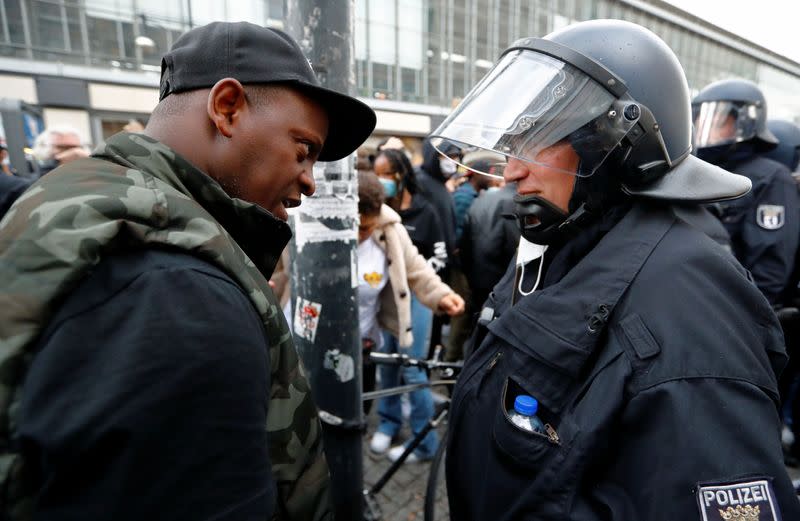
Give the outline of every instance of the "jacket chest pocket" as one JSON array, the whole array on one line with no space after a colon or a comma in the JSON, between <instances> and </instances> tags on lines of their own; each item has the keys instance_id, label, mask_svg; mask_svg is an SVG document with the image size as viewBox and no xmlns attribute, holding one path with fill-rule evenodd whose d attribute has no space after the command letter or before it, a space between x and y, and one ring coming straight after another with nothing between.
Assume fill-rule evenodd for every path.
<instances>
[{"instance_id":1,"label":"jacket chest pocket","mask_svg":"<svg viewBox=\"0 0 800 521\"><path fill-rule=\"evenodd\" d=\"M578 432L564 405L574 381L554 370L531 355L490 334L479 355L469 362L479 365L466 374L453 400L453 415L450 428L449 461L458 461L457 476L449 474L456 497L465 504L466 511L474 512L472 519L498 519L497 512L504 512L502 519L526 519L559 520L565 518L566 505L572 489L577 484L568 468L568 459ZM544 433L523 429L512 422L509 412L519 394L531 395L541 403L537 415L544 424ZM472 476L462 480L459 476Z\"/></svg>"},{"instance_id":2,"label":"jacket chest pocket","mask_svg":"<svg viewBox=\"0 0 800 521\"><path fill-rule=\"evenodd\" d=\"M502 390L498 399L493 421L492 430L494 442L499 450L507 458L509 463L521 465L527 467L535 467L546 464L547 460L558 455L563 448L559 432L560 426L560 419L540 405L536 414L544 427L541 431L526 429L516 424L511 418L514 408L514 402L517 396L524 395L532 396L530 392L522 387L513 377L507 377L503 383Z\"/></svg>"},{"instance_id":3,"label":"jacket chest pocket","mask_svg":"<svg viewBox=\"0 0 800 521\"><path fill-rule=\"evenodd\" d=\"M454 421L457 431L468 431L476 444L486 444L492 447L490 466L497 466L498 472L516 474L523 468L527 480L538 475L539 471L566 457L577 432L574 421L563 411L576 383L573 379L541 362L531 354L490 334L479 353L475 354L461 378L453 399ZM515 398L520 395L533 396L539 403L537 415L544 425L544 432L535 432L518 427L511 419Z\"/></svg>"},{"instance_id":4,"label":"jacket chest pocket","mask_svg":"<svg viewBox=\"0 0 800 521\"><path fill-rule=\"evenodd\" d=\"M569 397L574 382L571 378L554 370L528 354L512 348L503 353L504 363L492 374L486 375L483 384L481 402L490 406L492 413L491 425L492 441L505 465L527 469L532 477L542 473L565 458L578 432L570 415L565 412L565 404ZM534 397L538 403L536 414L543 428L539 431L519 427L512 419L515 400L520 394Z\"/></svg>"}]
</instances>

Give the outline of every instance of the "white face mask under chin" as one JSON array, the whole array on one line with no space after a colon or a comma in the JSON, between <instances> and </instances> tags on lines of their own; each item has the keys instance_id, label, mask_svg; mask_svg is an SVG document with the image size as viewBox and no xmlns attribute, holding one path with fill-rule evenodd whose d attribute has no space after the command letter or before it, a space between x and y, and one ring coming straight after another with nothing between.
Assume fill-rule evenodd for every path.
<instances>
[{"instance_id":1,"label":"white face mask under chin","mask_svg":"<svg viewBox=\"0 0 800 521\"><path fill-rule=\"evenodd\" d=\"M526 296L534 292L540 284L543 266L543 256L548 247L547 245L542 245L531 242L521 237L518 249L516 264L520 270L518 287L517 288L521 295ZM536 281L533 287L529 291L524 291L522 287L524 279L525 265L530 262L537 259L540 259Z\"/></svg>"}]
</instances>

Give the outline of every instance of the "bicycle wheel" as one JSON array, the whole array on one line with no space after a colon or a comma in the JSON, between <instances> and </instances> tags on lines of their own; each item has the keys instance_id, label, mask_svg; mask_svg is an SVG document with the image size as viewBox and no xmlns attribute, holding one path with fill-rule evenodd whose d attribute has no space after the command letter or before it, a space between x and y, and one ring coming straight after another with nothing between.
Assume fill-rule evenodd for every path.
<instances>
[{"instance_id":1,"label":"bicycle wheel","mask_svg":"<svg viewBox=\"0 0 800 521\"><path fill-rule=\"evenodd\" d=\"M424 509L424 521L438 521L449 520L449 507L447 503L445 472L446 446L446 436L444 436L431 462L426 490ZM436 517L438 512L439 518Z\"/></svg>"}]
</instances>

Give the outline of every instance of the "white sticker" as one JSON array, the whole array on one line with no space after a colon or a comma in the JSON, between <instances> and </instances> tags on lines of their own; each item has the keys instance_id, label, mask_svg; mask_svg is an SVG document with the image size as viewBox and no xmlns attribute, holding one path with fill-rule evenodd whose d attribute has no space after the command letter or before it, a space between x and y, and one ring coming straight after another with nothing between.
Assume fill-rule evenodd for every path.
<instances>
[{"instance_id":1,"label":"white sticker","mask_svg":"<svg viewBox=\"0 0 800 521\"><path fill-rule=\"evenodd\" d=\"M351 288L355 289L359 286L358 269L358 260L357 249L351 249Z\"/></svg>"},{"instance_id":2,"label":"white sticker","mask_svg":"<svg viewBox=\"0 0 800 521\"><path fill-rule=\"evenodd\" d=\"M321 313L321 309L322 305L318 303L312 302L302 298L297 298L293 326L295 334L313 343L314 343Z\"/></svg>"},{"instance_id":3,"label":"white sticker","mask_svg":"<svg viewBox=\"0 0 800 521\"><path fill-rule=\"evenodd\" d=\"M294 237L298 254L302 253L304 246L310 243L317 243L329 241L341 241L345 242L350 241L357 242L357 231L355 227L341 230L333 230L322 223L316 220L305 222L299 216L294 219Z\"/></svg>"},{"instance_id":4,"label":"white sticker","mask_svg":"<svg viewBox=\"0 0 800 521\"><path fill-rule=\"evenodd\" d=\"M326 351L323 363L324 368L334 371L339 382L347 382L353 379L355 375L355 366L354 359L350 355L344 354L338 349Z\"/></svg>"}]
</instances>

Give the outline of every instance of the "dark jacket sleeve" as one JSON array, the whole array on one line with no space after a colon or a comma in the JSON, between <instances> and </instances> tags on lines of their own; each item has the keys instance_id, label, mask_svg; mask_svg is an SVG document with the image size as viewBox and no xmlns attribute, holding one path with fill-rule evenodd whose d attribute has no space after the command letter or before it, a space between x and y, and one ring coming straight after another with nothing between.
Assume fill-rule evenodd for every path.
<instances>
[{"instance_id":1,"label":"dark jacket sleeve","mask_svg":"<svg viewBox=\"0 0 800 521\"><path fill-rule=\"evenodd\" d=\"M796 185L784 167L775 174L758 195L756 200L745 216L741 231L741 239L745 247L743 253L742 264L749 269L757 286L773 305L777 303L788 282L794 266L794 260L800 236L800 207ZM762 220L758 215L759 209L770 206L784 207L784 223L779 229L766 229L758 223Z\"/></svg>"},{"instance_id":2,"label":"dark jacket sleeve","mask_svg":"<svg viewBox=\"0 0 800 521\"><path fill-rule=\"evenodd\" d=\"M462 226L462 233L458 242L458 248L462 269L468 278L472 278L474 273L474 266L472 257L474 249L472 244L473 240L472 234L474 233L473 228L473 221L474 217L472 212L467 212L464 218Z\"/></svg>"},{"instance_id":3,"label":"dark jacket sleeve","mask_svg":"<svg viewBox=\"0 0 800 521\"><path fill-rule=\"evenodd\" d=\"M664 382L641 391L626 406L619 426L624 442L624 460L613 462L616 467L614 474L625 481L611 482L594 490L595 498L607 507L600 510L615 512L636 512L639 519L704 519L701 509L705 508L711 514L719 516L717 510L732 506L724 500L719 504L716 498L706 504L701 503L704 488L711 490L726 486L736 490L736 485L766 480L773 492L784 520L800 519L800 505L784 467L779 437L766 435L779 422L775 402L766 391L749 382L733 379L707 378L688 378ZM768 502L760 502L761 509L766 510ZM614 515L613 519L631 519ZM774 519L765 515L759 519Z\"/></svg>"},{"instance_id":4,"label":"dark jacket sleeve","mask_svg":"<svg viewBox=\"0 0 800 521\"><path fill-rule=\"evenodd\" d=\"M0 173L0 220L5 215L10 207L23 192L32 184L31 180L26 179L14 176L10 176Z\"/></svg>"},{"instance_id":5,"label":"dark jacket sleeve","mask_svg":"<svg viewBox=\"0 0 800 521\"><path fill-rule=\"evenodd\" d=\"M123 282L101 268L66 301L41 341L26 382L20 431L24 453L39 471L40 493L37 512L39 519L163 519L270 519L274 508L275 489L267 446L266 420L269 388L269 360L262 323L244 293L220 272L174 267L147 270Z\"/></svg>"},{"instance_id":6,"label":"dark jacket sleeve","mask_svg":"<svg viewBox=\"0 0 800 521\"><path fill-rule=\"evenodd\" d=\"M423 237L422 244L417 245L420 252L426 259L429 265L441 276L452 263L452 258L448 247L447 236L434 208L430 204L425 203L417 225L423 228L422 230L417 230L418 236Z\"/></svg>"}]
</instances>

